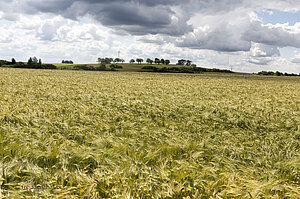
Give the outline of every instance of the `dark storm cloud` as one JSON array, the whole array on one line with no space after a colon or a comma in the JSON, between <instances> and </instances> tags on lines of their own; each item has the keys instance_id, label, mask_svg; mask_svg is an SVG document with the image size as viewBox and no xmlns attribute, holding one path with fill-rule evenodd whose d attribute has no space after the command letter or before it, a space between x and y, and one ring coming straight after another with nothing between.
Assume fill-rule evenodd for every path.
<instances>
[{"instance_id":1,"label":"dark storm cloud","mask_svg":"<svg viewBox=\"0 0 300 199\"><path fill-rule=\"evenodd\" d=\"M105 6L99 13L95 12L95 15L101 20L103 24L108 26L125 25L153 26L162 27L171 23L171 19L170 14L176 14L169 9L161 7L154 8L150 10L146 7L141 7L137 8L132 6L129 6L124 4L120 5L115 4L111 4ZM161 12L160 8L164 10L164 12Z\"/></svg>"},{"instance_id":2,"label":"dark storm cloud","mask_svg":"<svg viewBox=\"0 0 300 199\"><path fill-rule=\"evenodd\" d=\"M25 0L22 4L26 13L50 13L59 14L67 18L76 19L82 16L87 15L91 16L102 24L106 26L114 28L116 30L124 31L134 35L163 34L175 36L179 36L193 31L193 26L188 24L188 22L195 13L200 12L210 14L214 14L217 12L226 12L235 8L242 4L243 0L161 0L62 0Z\"/></svg>"},{"instance_id":3,"label":"dark storm cloud","mask_svg":"<svg viewBox=\"0 0 300 199\"><path fill-rule=\"evenodd\" d=\"M59 1L55 0L43 1L30 0L24 5L25 11L29 14L40 12L60 13L69 8L74 2L73 0L67 0Z\"/></svg>"},{"instance_id":4,"label":"dark storm cloud","mask_svg":"<svg viewBox=\"0 0 300 199\"><path fill-rule=\"evenodd\" d=\"M177 36L182 35L187 32L192 31L192 26L187 24L189 17L177 13L171 9L171 6L176 6L182 4L182 1L176 0L150 0L146 1L140 0L63 0L65 1L57 0L44 1L36 0L28 0L24 5L25 12L29 14L42 12L43 13L50 13L59 14L67 18L75 19L82 16L87 15L91 16L102 24L109 27L122 30L134 35L157 34L165 34ZM185 3L188 3L192 0L186 0Z\"/></svg>"}]
</instances>

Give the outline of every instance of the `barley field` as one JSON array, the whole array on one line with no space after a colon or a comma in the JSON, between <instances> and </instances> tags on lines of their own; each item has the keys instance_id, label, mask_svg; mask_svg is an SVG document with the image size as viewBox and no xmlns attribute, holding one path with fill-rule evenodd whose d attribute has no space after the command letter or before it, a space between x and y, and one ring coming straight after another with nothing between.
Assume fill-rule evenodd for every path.
<instances>
[{"instance_id":1,"label":"barley field","mask_svg":"<svg viewBox=\"0 0 300 199\"><path fill-rule=\"evenodd\" d=\"M46 70L0 69L0 198L179 198L300 198L300 77L261 77L249 75L202 74L198 75L110 72L97 72Z\"/></svg>"}]
</instances>

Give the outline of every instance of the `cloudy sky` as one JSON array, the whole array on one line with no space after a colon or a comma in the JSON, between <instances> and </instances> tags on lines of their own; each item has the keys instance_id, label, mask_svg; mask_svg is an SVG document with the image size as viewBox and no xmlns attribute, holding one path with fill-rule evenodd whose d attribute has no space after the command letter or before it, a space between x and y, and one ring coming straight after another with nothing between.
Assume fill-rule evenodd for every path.
<instances>
[{"instance_id":1,"label":"cloudy sky","mask_svg":"<svg viewBox=\"0 0 300 199\"><path fill-rule=\"evenodd\" d=\"M122 52L119 56L127 61L131 58L161 58L170 59L173 63L182 58L191 60L199 66L230 69L232 66L234 71L253 72L265 70L300 73L300 0L0 0L0 59L10 59L14 57L19 61L26 61L31 56L42 58L43 62L59 63L63 59L70 59L78 63L94 63L98 57L118 57L118 51Z\"/></svg>"}]
</instances>

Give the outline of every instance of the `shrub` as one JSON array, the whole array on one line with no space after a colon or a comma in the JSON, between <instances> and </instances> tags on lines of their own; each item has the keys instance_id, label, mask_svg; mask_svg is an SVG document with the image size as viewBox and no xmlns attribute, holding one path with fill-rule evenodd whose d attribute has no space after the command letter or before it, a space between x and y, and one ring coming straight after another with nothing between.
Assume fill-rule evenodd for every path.
<instances>
[{"instance_id":1,"label":"shrub","mask_svg":"<svg viewBox=\"0 0 300 199\"><path fill-rule=\"evenodd\" d=\"M96 70L94 66L86 65L77 65L73 67L75 68L73 69L78 70Z\"/></svg>"},{"instance_id":2,"label":"shrub","mask_svg":"<svg viewBox=\"0 0 300 199\"><path fill-rule=\"evenodd\" d=\"M259 74L257 75L274 75L274 72L270 71L262 71L257 73Z\"/></svg>"},{"instance_id":3,"label":"shrub","mask_svg":"<svg viewBox=\"0 0 300 199\"><path fill-rule=\"evenodd\" d=\"M75 67L74 65L74 70L80 70L95 71L104 71L106 70L106 66L105 65L101 65L97 67L90 65L76 65Z\"/></svg>"},{"instance_id":4,"label":"shrub","mask_svg":"<svg viewBox=\"0 0 300 199\"><path fill-rule=\"evenodd\" d=\"M110 64L110 68L119 69L123 69L123 67L119 65L112 64L111 66Z\"/></svg>"},{"instance_id":5,"label":"shrub","mask_svg":"<svg viewBox=\"0 0 300 199\"><path fill-rule=\"evenodd\" d=\"M41 69L57 69L57 67L55 65L51 64L43 64L39 67L41 67Z\"/></svg>"},{"instance_id":6,"label":"shrub","mask_svg":"<svg viewBox=\"0 0 300 199\"><path fill-rule=\"evenodd\" d=\"M26 64L22 62L19 62L15 64L11 67L16 68L23 68L38 69L57 69L57 67L55 65L51 64L37 64L33 63L29 64Z\"/></svg>"},{"instance_id":7,"label":"shrub","mask_svg":"<svg viewBox=\"0 0 300 199\"><path fill-rule=\"evenodd\" d=\"M105 71L106 69L106 68L105 64L101 64L98 68L97 66L96 69L98 71Z\"/></svg>"},{"instance_id":8,"label":"shrub","mask_svg":"<svg viewBox=\"0 0 300 199\"><path fill-rule=\"evenodd\" d=\"M149 70L157 70L158 68L154 66L145 66L143 67L142 68L142 69Z\"/></svg>"},{"instance_id":9,"label":"shrub","mask_svg":"<svg viewBox=\"0 0 300 199\"><path fill-rule=\"evenodd\" d=\"M0 60L0 66L7 65L8 63L8 61L4 60Z\"/></svg>"},{"instance_id":10,"label":"shrub","mask_svg":"<svg viewBox=\"0 0 300 199\"><path fill-rule=\"evenodd\" d=\"M22 62L19 62L14 65L13 64L13 68L26 68L27 65Z\"/></svg>"},{"instance_id":11,"label":"shrub","mask_svg":"<svg viewBox=\"0 0 300 199\"><path fill-rule=\"evenodd\" d=\"M296 74L292 74L294 73L288 74L290 73L284 73L277 71L276 72L270 71L262 71L257 73L258 75L273 76L299 76ZM300 77L300 74L299 75Z\"/></svg>"}]
</instances>

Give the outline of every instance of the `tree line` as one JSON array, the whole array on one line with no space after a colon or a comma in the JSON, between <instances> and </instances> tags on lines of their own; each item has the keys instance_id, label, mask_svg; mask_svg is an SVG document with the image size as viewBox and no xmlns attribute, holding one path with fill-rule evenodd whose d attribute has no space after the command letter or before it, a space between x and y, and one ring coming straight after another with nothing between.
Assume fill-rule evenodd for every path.
<instances>
[{"instance_id":1,"label":"tree line","mask_svg":"<svg viewBox=\"0 0 300 199\"><path fill-rule=\"evenodd\" d=\"M170 65L171 63L172 62L168 59L160 58L150 59L152 58L147 58L145 61L145 63L152 65L153 64L157 64L157 65L161 64L166 65ZM100 64L111 64L112 62L117 63L123 63L125 62L124 59L114 58L98 58L97 62ZM191 63L193 62L190 60L181 59L177 61L176 65L185 66L191 66L196 67L196 65ZM144 63L144 59L140 58L135 58L137 59L130 59L129 62L130 64L134 64L135 63L140 64Z\"/></svg>"},{"instance_id":2,"label":"tree line","mask_svg":"<svg viewBox=\"0 0 300 199\"><path fill-rule=\"evenodd\" d=\"M24 68L41 69L56 69L56 66L52 64L43 64L41 59L39 59L34 56L35 57L30 57L27 62L28 63L21 62L17 62L13 57L11 61L1 60L0 61L0 66L6 66L14 68Z\"/></svg>"},{"instance_id":3,"label":"tree line","mask_svg":"<svg viewBox=\"0 0 300 199\"><path fill-rule=\"evenodd\" d=\"M150 64L154 64L153 63L160 65L158 64L162 64L169 65L170 64L170 60L166 59L167 60L163 59L156 58L153 60L149 58L147 58L146 61L146 63ZM132 59L128 62L132 64L136 62L136 63L140 64L144 62L145 61L141 58L136 58L138 59Z\"/></svg>"},{"instance_id":4,"label":"tree line","mask_svg":"<svg viewBox=\"0 0 300 199\"><path fill-rule=\"evenodd\" d=\"M210 72L227 73L233 73L232 71L224 69L220 69L212 68L212 69L200 67L185 67L187 66L178 67L172 66L174 67L165 67L159 68L155 66L151 65L147 66L142 67L142 69L147 71L148 72L152 72L169 73L197 73Z\"/></svg>"},{"instance_id":5,"label":"tree line","mask_svg":"<svg viewBox=\"0 0 300 199\"><path fill-rule=\"evenodd\" d=\"M299 75L292 73L284 73L277 71L276 72L270 71L262 71L257 73L258 75L271 76L300 76L300 72Z\"/></svg>"}]
</instances>

